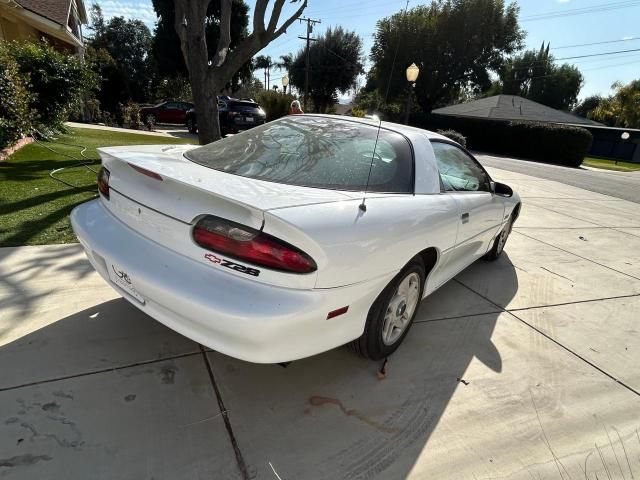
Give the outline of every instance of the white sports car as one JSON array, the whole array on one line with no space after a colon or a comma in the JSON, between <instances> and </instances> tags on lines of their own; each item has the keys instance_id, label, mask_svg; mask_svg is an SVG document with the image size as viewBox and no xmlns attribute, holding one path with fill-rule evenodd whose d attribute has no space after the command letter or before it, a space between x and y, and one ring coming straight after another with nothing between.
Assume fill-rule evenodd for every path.
<instances>
[{"instance_id":1,"label":"white sports car","mask_svg":"<svg viewBox=\"0 0 640 480\"><path fill-rule=\"evenodd\" d=\"M420 301L479 258L494 259L500 255L521 207L519 197L507 185L496 183L464 148L437 133L391 123L324 115L301 115L282 118L229 138L204 146L153 146L100 148L103 165L97 178L100 198L76 207L71 216L73 227L94 268L128 301L168 327L212 349L250 362L275 363L303 358L348 343L359 353L374 360L386 357L398 347L409 330Z\"/></svg>"}]
</instances>

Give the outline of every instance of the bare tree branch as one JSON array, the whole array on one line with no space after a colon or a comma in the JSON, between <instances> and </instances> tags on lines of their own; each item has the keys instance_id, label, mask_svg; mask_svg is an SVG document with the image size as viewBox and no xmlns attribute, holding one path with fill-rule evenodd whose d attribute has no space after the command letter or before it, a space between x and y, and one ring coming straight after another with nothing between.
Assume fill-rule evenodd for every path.
<instances>
[{"instance_id":1,"label":"bare tree branch","mask_svg":"<svg viewBox=\"0 0 640 480\"><path fill-rule=\"evenodd\" d=\"M264 24L264 20L266 9L268 5L268 0L256 0L256 6L254 10L253 25L253 30L252 35L260 36L265 30Z\"/></svg>"},{"instance_id":2,"label":"bare tree branch","mask_svg":"<svg viewBox=\"0 0 640 480\"><path fill-rule=\"evenodd\" d=\"M266 31L270 34L274 32L282 10L285 0L276 0L275 4L272 11L270 20Z\"/></svg>"},{"instance_id":3,"label":"bare tree branch","mask_svg":"<svg viewBox=\"0 0 640 480\"><path fill-rule=\"evenodd\" d=\"M218 42L215 55L212 61L212 66L217 67L221 65L225 62L231 41L231 24L232 0L221 0L220 36Z\"/></svg>"},{"instance_id":4,"label":"bare tree branch","mask_svg":"<svg viewBox=\"0 0 640 480\"><path fill-rule=\"evenodd\" d=\"M284 22L280 28L276 30L270 38L269 41L271 41L275 39L281 35L286 32L287 28L296 20L301 16L303 12L307 5L307 0L304 0L299 8L288 20ZM277 23L277 18L276 21Z\"/></svg>"},{"instance_id":5,"label":"bare tree branch","mask_svg":"<svg viewBox=\"0 0 640 480\"><path fill-rule=\"evenodd\" d=\"M307 0L304 0L299 8L291 17L286 20L280 28L272 32L267 31L265 36L263 19L258 22L263 24L263 35L256 35L255 31L241 42L240 44L227 54L226 61L218 67L220 69L219 76L225 78L236 73L248 58L252 57L269 43L284 33L291 24L300 17L307 5ZM270 24L275 21L276 24L278 20L277 14L279 15L282 6L276 11L278 4L276 4L272 13ZM284 0L278 0L278 3L284 3ZM257 18L254 15L254 26ZM257 15L257 5L255 15ZM261 0L257 1L261 4Z\"/></svg>"}]
</instances>

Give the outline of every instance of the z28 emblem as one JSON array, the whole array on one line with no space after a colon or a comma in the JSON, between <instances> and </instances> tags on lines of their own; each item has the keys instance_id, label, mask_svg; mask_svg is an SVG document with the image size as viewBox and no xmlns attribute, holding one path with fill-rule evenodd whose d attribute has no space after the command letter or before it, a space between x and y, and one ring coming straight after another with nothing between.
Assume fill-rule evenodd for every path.
<instances>
[{"instance_id":1,"label":"z28 emblem","mask_svg":"<svg viewBox=\"0 0 640 480\"><path fill-rule=\"evenodd\" d=\"M207 253L203 257L212 263L219 264L224 267L243 273L254 276L259 276L260 270L252 268L224 259L218 257L211 253Z\"/></svg>"}]
</instances>

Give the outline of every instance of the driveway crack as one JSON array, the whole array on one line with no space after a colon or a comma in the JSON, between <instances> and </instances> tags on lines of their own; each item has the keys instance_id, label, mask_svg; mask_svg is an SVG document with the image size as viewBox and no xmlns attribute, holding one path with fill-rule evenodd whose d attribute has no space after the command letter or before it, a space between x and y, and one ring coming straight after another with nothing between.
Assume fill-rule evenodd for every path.
<instances>
[{"instance_id":1,"label":"driveway crack","mask_svg":"<svg viewBox=\"0 0 640 480\"><path fill-rule=\"evenodd\" d=\"M224 404L220 390L215 379L212 367L205 348L201 344L200 346L201 353L213 388L215 393L220 412L224 422L227 433L236 457L237 465L241 473L243 480L250 480L248 469L240 449L229 418L227 409Z\"/></svg>"}]
</instances>

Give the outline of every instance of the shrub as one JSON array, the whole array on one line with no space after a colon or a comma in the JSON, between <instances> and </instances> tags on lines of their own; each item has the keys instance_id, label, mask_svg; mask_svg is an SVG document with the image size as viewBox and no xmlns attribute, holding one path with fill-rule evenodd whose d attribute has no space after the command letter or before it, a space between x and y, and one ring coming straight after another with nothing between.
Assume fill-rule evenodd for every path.
<instances>
[{"instance_id":1,"label":"shrub","mask_svg":"<svg viewBox=\"0 0 640 480\"><path fill-rule=\"evenodd\" d=\"M355 107L351 109L351 115L354 117L360 118L364 118L366 114L366 111Z\"/></svg>"},{"instance_id":2,"label":"shrub","mask_svg":"<svg viewBox=\"0 0 640 480\"><path fill-rule=\"evenodd\" d=\"M580 165L584 157L590 148L592 140L592 134L584 128L566 125L535 122L482 120L473 118L450 117L434 115L421 114L412 115L410 123L415 126L432 130L441 129L453 129L464 135L467 140L467 146L472 149L515 156L524 158L576 167Z\"/></svg>"},{"instance_id":3,"label":"shrub","mask_svg":"<svg viewBox=\"0 0 640 480\"><path fill-rule=\"evenodd\" d=\"M461 145L461 146L466 147L466 137L460 133L454 130L450 129L446 130L437 130L437 134L438 133L456 142Z\"/></svg>"},{"instance_id":4,"label":"shrub","mask_svg":"<svg viewBox=\"0 0 640 480\"><path fill-rule=\"evenodd\" d=\"M171 98L175 100L180 100L188 102L192 102L193 100L190 82L189 82L188 78L177 75L178 76L164 78L157 81L157 85L155 89L155 98L160 99L164 99Z\"/></svg>"},{"instance_id":5,"label":"shrub","mask_svg":"<svg viewBox=\"0 0 640 480\"><path fill-rule=\"evenodd\" d=\"M267 121L271 121L281 117L287 115L289 111L291 102L297 98L295 96L288 94L284 94L273 91L262 90L264 91L257 92L254 99L265 110L267 117Z\"/></svg>"},{"instance_id":6,"label":"shrub","mask_svg":"<svg viewBox=\"0 0 640 480\"><path fill-rule=\"evenodd\" d=\"M5 47L8 54L15 59L26 87L31 94L29 107L37 113L37 128L57 127L68 118L69 113L79 106L85 92L95 84L96 80L95 76L88 67L75 57L65 55L55 50L45 42L8 42Z\"/></svg>"},{"instance_id":7,"label":"shrub","mask_svg":"<svg viewBox=\"0 0 640 480\"><path fill-rule=\"evenodd\" d=\"M123 112L123 116L125 123L129 128L138 130L143 125L141 121L140 112L140 106L136 103L129 103L124 107Z\"/></svg>"},{"instance_id":8,"label":"shrub","mask_svg":"<svg viewBox=\"0 0 640 480\"><path fill-rule=\"evenodd\" d=\"M18 66L14 59L7 54L6 50L0 48L0 149L4 148L13 144L29 131L31 116L28 106L29 96L26 90L18 70Z\"/></svg>"}]
</instances>

